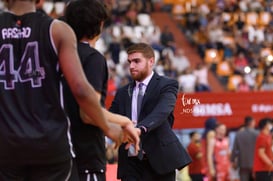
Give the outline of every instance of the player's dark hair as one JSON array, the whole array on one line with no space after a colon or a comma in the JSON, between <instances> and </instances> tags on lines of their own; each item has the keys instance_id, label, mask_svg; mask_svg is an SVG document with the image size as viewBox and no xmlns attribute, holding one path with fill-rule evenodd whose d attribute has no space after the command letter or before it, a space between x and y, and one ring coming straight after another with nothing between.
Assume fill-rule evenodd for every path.
<instances>
[{"instance_id":1,"label":"player's dark hair","mask_svg":"<svg viewBox=\"0 0 273 181\"><path fill-rule=\"evenodd\" d=\"M262 130L268 123L272 123L272 118L266 117L265 117L261 119L258 124L259 129Z\"/></svg>"},{"instance_id":2,"label":"player's dark hair","mask_svg":"<svg viewBox=\"0 0 273 181\"><path fill-rule=\"evenodd\" d=\"M71 26L75 33L78 41L82 39L85 36L90 39L91 39L100 34L101 32L101 22L105 22L109 17L109 13L107 8L105 4L104 3L98 0L74 0L70 2L69 2L66 8L64 15L64 20Z\"/></svg>"},{"instance_id":3,"label":"player's dark hair","mask_svg":"<svg viewBox=\"0 0 273 181\"><path fill-rule=\"evenodd\" d=\"M195 131L193 131L189 133L189 137L191 138L196 134L198 133Z\"/></svg>"}]
</instances>

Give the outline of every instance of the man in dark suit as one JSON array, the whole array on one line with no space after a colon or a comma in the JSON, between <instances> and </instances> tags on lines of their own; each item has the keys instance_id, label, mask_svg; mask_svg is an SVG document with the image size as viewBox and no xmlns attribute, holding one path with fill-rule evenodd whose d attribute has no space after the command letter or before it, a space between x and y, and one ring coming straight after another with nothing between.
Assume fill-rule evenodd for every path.
<instances>
[{"instance_id":1,"label":"man in dark suit","mask_svg":"<svg viewBox=\"0 0 273 181\"><path fill-rule=\"evenodd\" d=\"M246 116L245 119L243 128L238 130L234 139L233 148L231 154L231 160L235 168L239 167L240 181L252 181L254 180L253 175L253 167L254 157L255 145L258 134L259 134L258 130L255 129L256 121L252 116Z\"/></svg>"},{"instance_id":2,"label":"man in dark suit","mask_svg":"<svg viewBox=\"0 0 273 181\"><path fill-rule=\"evenodd\" d=\"M142 150L136 154L128 149L123 145L119 146L118 165L118 178L124 181L175 181L175 170L183 168L191 162L191 159L172 130L174 119L173 112L176 101L178 89L178 85L177 81L163 76L160 76L152 70L155 62L153 49L148 45L144 43L132 44L127 50L128 56L128 61L130 65L130 71L133 81L127 85L119 89L116 94L111 106L110 111L124 115L128 117L132 120L136 127L140 129L141 133L141 144ZM144 92L139 115L138 114L138 107L137 105L139 92ZM141 88L138 87L141 83Z\"/></svg>"}]
</instances>

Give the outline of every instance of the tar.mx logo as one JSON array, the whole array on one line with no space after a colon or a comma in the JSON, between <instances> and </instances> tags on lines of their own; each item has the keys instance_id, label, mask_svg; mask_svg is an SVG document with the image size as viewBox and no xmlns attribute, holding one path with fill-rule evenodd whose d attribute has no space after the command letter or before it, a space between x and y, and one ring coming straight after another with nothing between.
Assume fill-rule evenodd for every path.
<instances>
[{"instance_id":1,"label":"tar.mx logo","mask_svg":"<svg viewBox=\"0 0 273 181\"><path fill-rule=\"evenodd\" d=\"M186 97L186 96L184 93L181 99L182 103L182 109L181 114L193 113L194 109L195 104L196 105L199 105L201 103L199 99L190 97Z\"/></svg>"}]
</instances>

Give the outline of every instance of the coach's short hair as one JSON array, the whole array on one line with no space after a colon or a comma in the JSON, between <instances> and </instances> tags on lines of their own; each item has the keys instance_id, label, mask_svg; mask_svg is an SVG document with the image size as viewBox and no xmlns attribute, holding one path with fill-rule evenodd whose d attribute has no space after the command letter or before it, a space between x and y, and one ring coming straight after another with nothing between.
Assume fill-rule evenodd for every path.
<instances>
[{"instance_id":1,"label":"coach's short hair","mask_svg":"<svg viewBox=\"0 0 273 181\"><path fill-rule=\"evenodd\" d=\"M137 44L132 44L127 50L127 54L138 53L136 52L141 53L142 53L145 58L153 58L155 57L153 48L149 45L145 43L135 43Z\"/></svg>"},{"instance_id":2,"label":"coach's short hair","mask_svg":"<svg viewBox=\"0 0 273 181\"><path fill-rule=\"evenodd\" d=\"M244 120L244 122L245 126L249 126L250 125L253 120L254 122L254 118L251 116L246 116Z\"/></svg>"}]
</instances>

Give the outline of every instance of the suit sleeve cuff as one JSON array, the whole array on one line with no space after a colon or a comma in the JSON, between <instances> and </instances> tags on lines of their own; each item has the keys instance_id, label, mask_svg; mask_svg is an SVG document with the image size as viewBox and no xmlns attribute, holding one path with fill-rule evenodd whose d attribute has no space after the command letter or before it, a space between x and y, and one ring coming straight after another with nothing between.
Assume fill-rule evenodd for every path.
<instances>
[{"instance_id":1,"label":"suit sleeve cuff","mask_svg":"<svg viewBox=\"0 0 273 181\"><path fill-rule=\"evenodd\" d=\"M147 133L147 128L144 126L140 126L139 129L141 130L141 134L143 134Z\"/></svg>"}]
</instances>

